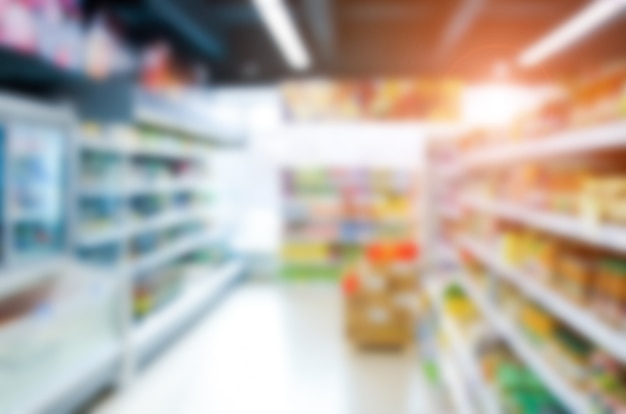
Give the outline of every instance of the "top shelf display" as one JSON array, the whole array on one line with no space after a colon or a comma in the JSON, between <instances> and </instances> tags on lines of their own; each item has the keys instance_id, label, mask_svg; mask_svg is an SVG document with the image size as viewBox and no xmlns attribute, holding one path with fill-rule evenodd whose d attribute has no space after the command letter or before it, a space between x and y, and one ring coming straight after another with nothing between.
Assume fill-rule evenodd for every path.
<instances>
[{"instance_id":1,"label":"top shelf display","mask_svg":"<svg viewBox=\"0 0 626 414\"><path fill-rule=\"evenodd\" d=\"M135 92L133 116L138 125L184 135L212 143L232 143L238 141L239 137L232 130L222 123L212 120L208 109L204 110L183 105L175 100L141 90Z\"/></svg>"},{"instance_id":2,"label":"top shelf display","mask_svg":"<svg viewBox=\"0 0 626 414\"><path fill-rule=\"evenodd\" d=\"M550 89L543 88L537 95L537 105L529 111L519 114L511 124L496 128L473 129L454 143L450 153L446 151L446 143L440 143L438 152L446 158L449 175L456 178L464 171L477 168L495 166L510 162L540 159L552 159L562 156L575 156L626 148L626 59L608 65L600 66L596 70L571 78Z\"/></svg>"},{"instance_id":3,"label":"top shelf display","mask_svg":"<svg viewBox=\"0 0 626 414\"><path fill-rule=\"evenodd\" d=\"M626 148L626 121L617 121L608 124L555 134L541 139L494 145L483 150L476 150L469 153L455 168L455 172L459 173L468 169L491 165L499 165L515 161L546 158L564 155L570 155L615 149Z\"/></svg>"}]
</instances>

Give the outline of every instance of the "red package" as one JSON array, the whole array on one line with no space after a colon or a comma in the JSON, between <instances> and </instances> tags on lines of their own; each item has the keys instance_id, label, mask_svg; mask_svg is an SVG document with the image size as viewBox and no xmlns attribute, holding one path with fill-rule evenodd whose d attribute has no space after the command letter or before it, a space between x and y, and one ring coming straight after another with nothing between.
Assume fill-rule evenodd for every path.
<instances>
[{"instance_id":1,"label":"red package","mask_svg":"<svg viewBox=\"0 0 626 414\"><path fill-rule=\"evenodd\" d=\"M355 294L359 289L359 277L355 273L351 273L343 278L342 283L342 288L344 293L349 296Z\"/></svg>"},{"instance_id":2,"label":"red package","mask_svg":"<svg viewBox=\"0 0 626 414\"><path fill-rule=\"evenodd\" d=\"M366 256L367 260L373 264L382 264L390 260L392 255L388 246L378 243L369 245L366 249Z\"/></svg>"},{"instance_id":3,"label":"red package","mask_svg":"<svg viewBox=\"0 0 626 414\"><path fill-rule=\"evenodd\" d=\"M400 261L408 262L418 260L420 252L417 244L413 242L404 242L396 245L395 248L395 258Z\"/></svg>"}]
</instances>

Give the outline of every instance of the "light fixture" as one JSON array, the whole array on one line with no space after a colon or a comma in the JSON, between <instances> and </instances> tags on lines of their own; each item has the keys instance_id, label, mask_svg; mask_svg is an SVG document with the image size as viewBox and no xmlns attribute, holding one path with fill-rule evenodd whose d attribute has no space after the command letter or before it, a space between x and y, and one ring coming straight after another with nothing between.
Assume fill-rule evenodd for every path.
<instances>
[{"instance_id":1,"label":"light fixture","mask_svg":"<svg viewBox=\"0 0 626 414\"><path fill-rule=\"evenodd\" d=\"M624 9L626 9L626 0L594 0L581 11L554 31L522 53L519 59L520 64L528 67L536 65L552 55L571 45L592 31Z\"/></svg>"},{"instance_id":2,"label":"light fixture","mask_svg":"<svg viewBox=\"0 0 626 414\"><path fill-rule=\"evenodd\" d=\"M254 3L264 22L282 53L284 57L291 67L298 70L303 70L309 67L310 63L310 59L303 42L299 35L284 3L283 0L254 0Z\"/></svg>"}]
</instances>

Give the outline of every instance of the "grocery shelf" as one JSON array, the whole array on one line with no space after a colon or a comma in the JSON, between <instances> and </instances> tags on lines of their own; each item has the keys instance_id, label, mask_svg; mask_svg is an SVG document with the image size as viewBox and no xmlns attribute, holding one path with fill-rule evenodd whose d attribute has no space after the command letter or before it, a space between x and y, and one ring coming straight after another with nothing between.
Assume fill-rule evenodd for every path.
<instances>
[{"instance_id":1,"label":"grocery shelf","mask_svg":"<svg viewBox=\"0 0 626 414\"><path fill-rule=\"evenodd\" d=\"M551 367L542 356L537 353L523 336L517 329L515 324L501 316L501 311L492 305L485 295L480 292L465 276L461 276L459 281L474 300L485 316L501 335L511 346L514 350L547 386L572 413L579 414L587 414L592 412L589 401L582 397L583 394L566 383Z\"/></svg>"},{"instance_id":2,"label":"grocery shelf","mask_svg":"<svg viewBox=\"0 0 626 414\"><path fill-rule=\"evenodd\" d=\"M181 191L188 191L201 188L203 184L199 179L165 179L163 180L140 182L135 182L127 186L125 190L128 196L157 193L173 193Z\"/></svg>"},{"instance_id":3,"label":"grocery shelf","mask_svg":"<svg viewBox=\"0 0 626 414\"><path fill-rule=\"evenodd\" d=\"M79 146L81 150L86 151L98 152L107 153L115 155L123 155L125 152L125 147L118 141L113 139L97 138L83 138L79 140Z\"/></svg>"},{"instance_id":4,"label":"grocery shelf","mask_svg":"<svg viewBox=\"0 0 626 414\"><path fill-rule=\"evenodd\" d=\"M626 122L620 121L577 130L568 131L533 140L527 140L520 142L503 144L469 154L462 164L462 168L470 168L480 166L501 164L519 160L542 158L560 155L581 153L626 147Z\"/></svg>"},{"instance_id":5,"label":"grocery shelf","mask_svg":"<svg viewBox=\"0 0 626 414\"><path fill-rule=\"evenodd\" d=\"M0 299L8 297L14 294L29 288L45 280L69 269L69 262L64 258L54 258L44 260L16 268L0 269Z\"/></svg>"},{"instance_id":6,"label":"grocery shelf","mask_svg":"<svg viewBox=\"0 0 626 414\"><path fill-rule=\"evenodd\" d=\"M187 253L191 253L194 249L198 249L207 245L216 240L217 236L217 232L203 232L198 233L183 238L164 247L158 249L154 252L149 254L130 264L131 272L136 273L140 273L144 271L148 271L160 265L170 262Z\"/></svg>"},{"instance_id":7,"label":"grocery shelf","mask_svg":"<svg viewBox=\"0 0 626 414\"><path fill-rule=\"evenodd\" d=\"M128 236L128 230L122 227L112 224L111 225L99 230L82 230L76 238L77 245L81 247L91 247L118 241Z\"/></svg>"},{"instance_id":8,"label":"grocery shelf","mask_svg":"<svg viewBox=\"0 0 626 414\"><path fill-rule=\"evenodd\" d=\"M204 209L195 206L190 208L179 209L158 213L152 217L145 219L132 219L129 225L128 233L131 235L135 235L140 233L163 230L171 226L185 223L193 219L201 218L204 214Z\"/></svg>"},{"instance_id":9,"label":"grocery shelf","mask_svg":"<svg viewBox=\"0 0 626 414\"><path fill-rule=\"evenodd\" d=\"M460 414L475 414L475 410L472 407L471 400L463 384L462 377L450 360L452 359L449 356L444 354L439 356L439 366L442 372L442 377L451 393L453 404L455 408L455 413Z\"/></svg>"},{"instance_id":10,"label":"grocery shelf","mask_svg":"<svg viewBox=\"0 0 626 414\"><path fill-rule=\"evenodd\" d=\"M531 227L558 235L619 252L626 253L626 228L615 226L586 224L583 220L555 213L544 212L503 202L494 202L474 197L465 197L462 204L477 210Z\"/></svg>"},{"instance_id":11,"label":"grocery shelf","mask_svg":"<svg viewBox=\"0 0 626 414\"><path fill-rule=\"evenodd\" d=\"M570 326L622 361L626 363L626 335L613 329L590 313L548 289L522 272L512 268L498 258L489 250L479 244L468 239L461 239L461 244L473 254L480 261L500 277L504 278L514 285L528 296L565 322Z\"/></svg>"},{"instance_id":12,"label":"grocery shelf","mask_svg":"<svg viewBox=\"0 0 626 414\"><path fill-rule=\"evenodd\" d=\"M452 359L461 370L461 374L475 386L478 391L481 405L485 413L492 414L500 414L499 403L491 387L486 381L475 359L458 329L457 325L448 317L440 318L446 336L449 340L451 345L451 355ZM439 315L445 315L442 299L444 284L429 283L427 289L432 302L436 305Z\"/></svg>"},{"instance_id":13,"label":"grocery shelf","mask_svg":"<svg viewBox=\"0 0 626 414\"><path fill-rule=\"evenodd\" d=\"M133 332L131 339L131 346L136 349L140 357L152 348L156 348L159 343L168 339L170 333L190 319L199 311L216 299L221 292L242 273L244 266L243 261L235 261L224 265L212 274L206 274L203 281L189 287L176 301L150 317Z\"/></svg>"},{"instance_id":14,"label":"grocery shelf","mask_svg":"<svg viewBox=\"0 0 626 414\"><path fill-rule=\"evenodd\" d=\"M82 247L87 247L101 245L108 242L113 242L135 235L146 232L159 231L175 225L182 224L194 219L201 219L207 215L203 208L195 207L180 211L176 210L160 214L148 219L133 220L133 223L129 224L108 226L100 230L82 231L77 237L77 244Z\"/></svg>"},{"instance_id":15,"label":"grocery shelf","mask_svg":"<svg viewBox=\"0 0 626 414\"><path fill-rule=\"evenodd\" d=\"M92 389L101 389L103 385L115 383L115 366L121 362L122 348L120 342L112 341L104 344L84 358L68 371L59 374L56 381L50 383L48 387L33 394L31 399L15 410L6 414L38 414L48 412L55 407L68 405L69 400L76 400L80 403L82 399L80 395L82 390L89 393ZM89 398L89 394L84 397Z\"/></svg>"}]
</instances>

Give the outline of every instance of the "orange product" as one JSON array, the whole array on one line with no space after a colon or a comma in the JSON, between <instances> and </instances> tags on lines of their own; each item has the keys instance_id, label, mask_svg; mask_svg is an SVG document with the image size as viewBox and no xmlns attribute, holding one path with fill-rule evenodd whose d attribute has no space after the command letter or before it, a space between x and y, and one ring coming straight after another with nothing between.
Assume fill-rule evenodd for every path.
<instances>
[{"instance_id":1,"label":"orange product","mask_svg":"<svg viewBox=\"0 0 626 414\"><path fill-rule=\"evenodd\" d=\"M419 247L416 243L408 241L410 242L403 242L396 244L395 249L395 253L394 255L397 260L405 262L411 262L417 260L419 257L420 252Z\"/></svg>"},{"instance_id":2,"label":"orange product","mask_svg":"<svg viewBox=\"0 0 626 414\"><path fill-rule=\"evenodd\" d=\"M359 289L359 277L355 272L351 272L343 278L342 283L342 287L344 294L350 296L355 294Z\"/></svg>"},{"instance_id":3,"label":"orange product","mask_svg":"<svg viewBox=\"0 0 626 414\"><path fill-rule=\"evenodd\" d=\"M374 243L367 246L366 251L366 256L368 261L375 265L381 265L387 263L393 259L393 251L392 247L388 244L380 243Z\"/></svg>"}]
</instances>

